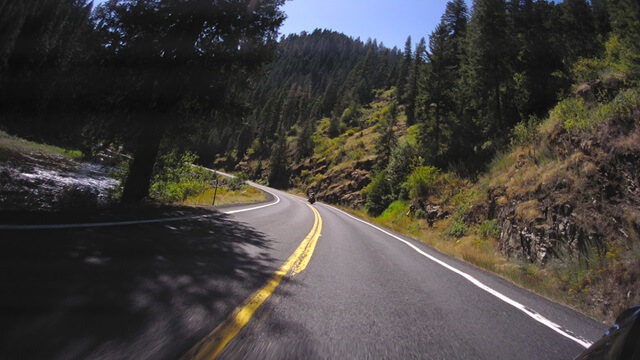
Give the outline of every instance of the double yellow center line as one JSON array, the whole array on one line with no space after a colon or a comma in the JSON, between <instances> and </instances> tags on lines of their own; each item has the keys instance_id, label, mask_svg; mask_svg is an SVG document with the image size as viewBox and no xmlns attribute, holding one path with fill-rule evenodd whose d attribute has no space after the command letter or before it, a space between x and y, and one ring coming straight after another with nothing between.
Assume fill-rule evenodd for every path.
<instances>
[{"instance_id":1,"label":"double yellow center line","mask_svg":"<svg viewBox=\"0 0 640 360\"><path fill-rule=\"evenodd\" d=\"M295 251L268 282L268 283L246 300L243 305L235 309L233 313L222 323L217 327L206 337L193 347L182 359L213 359L217 357L225 347L241 330L251 319L253 315L274 291L280 283L283 277L288 274L297 275L306 269L314 250L322 228L322 220L317 210L313 207L309 205L314 214L314 224L311 231L304 239Z\"/></svg>"}]
</instances>

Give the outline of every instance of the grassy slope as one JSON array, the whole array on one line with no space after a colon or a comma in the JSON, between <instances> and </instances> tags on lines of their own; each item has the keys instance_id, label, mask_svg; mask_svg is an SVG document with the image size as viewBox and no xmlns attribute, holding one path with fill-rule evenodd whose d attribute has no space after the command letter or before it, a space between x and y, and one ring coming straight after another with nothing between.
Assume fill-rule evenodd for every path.
<instances>
[{"instance_id":1,"label":"grassy slope","mask_svg":"<svg viewBox=\"0 0 640 360\"><path fill-rule=\"evenodd\" d=\"M25 155L43 155L47 156L56 155L62 156L74 160L80 160L82 157L82 152L75 150L69 150L54 146L34 142L26 140L9 135L2 131L0 131L0 160L5 161L12 159L23 157Z\"/></svg>"},{"instance_id":2,"label":"grassy slope","mask_svg":"<svg viewBox=\"0 0 640 360\"><path fill-rule=\"evenodd\" d=\"M254 203L266 200L266 195L261 191L245 184L241 189L233 191L227 187L220 187L215 195L216 195L216 199L215 206L221 205L247 203ZM208 189L202 194L188 198L182 205L204 206L211 205L213 201L214 193L214 189Z\"/></svg>"},{"instance_id":3,"label":"grassy slope","mask_svg":"<svg viewBox=\"0 0 640 360\"><path fill-rule=\"evenodd\" d=\"M378 137L377 126L395 96L395 90L383 91L379 91L374 101L367 107L359 109L360 115L355 124L347 128L337 137L332 139L327 136L327 132L329 125L329 119L323 119L318 126L313 137L315 144L314 155L303 163L294 167L293 180L294 186L304 191L313 187L320 199L339 204L358 207L363 205L364 201L361 191L371 180L372 169L376 158L375 151L375 142ZM402 141L407 136L406 117L401 112L395 130L398 138Z\"/></svg>"}]
</instances>

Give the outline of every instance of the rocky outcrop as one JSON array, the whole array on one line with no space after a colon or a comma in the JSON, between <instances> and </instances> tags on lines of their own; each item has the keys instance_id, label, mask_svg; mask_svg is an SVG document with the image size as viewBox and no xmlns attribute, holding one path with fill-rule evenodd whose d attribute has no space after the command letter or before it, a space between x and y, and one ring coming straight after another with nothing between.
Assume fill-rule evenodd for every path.
<instances>
[{"instance_id":1,"label":"rocky outcrop","mask_svg":"<svg viewBox=\"0 0 640 360\"><path fill-rule=\"evenodd\" d=\"M552 256L577 254L579 249L589 245L597 245L600 240L600 234L587 235L577 223L573 211L573 206L567 203L560 205L550 206L547 201L540 204L539 211L544 215L527 223L518 218L517 212L518 202L514 201L501 209L498 215L501 229L499 247L502 252L511 257L517 257L532 262L545 263Z\"/></svg>"},{"instance_id":2,"label":"rocky outcrop","mask_svg":"<svg viewBox=\"0 0 640 360\"><path fill-rule=\"evenodd\" d=\"M359 160L337 166L331 167L325 159L316 158L316 157L308 159L292 168L292 174L294 178L299 177L305 172L310 179L316 179L307 185L307 190L311 189L315 192L318 199L330 203L356 208L364 205L365 199L361 192L371 181L371 170L374 164L374 157L370 156Z\"/></svg>"},{"instance_id":3,"label":"rocky outcrop","mask_svg":"<svg viewBox=\"0 0 640 360\"><path fill-rule=\"evenodd\" d=\"M559 126L550 137L550 148L562 158L555 160L558 165L557 175L540 181L528 192L520 194L506 187L490 189L487 206L487 218L497 218L501 229L499 247L505 255L543 264L555 257L582 257L594 250L604 252L616 247L630 247L640 233L640 127L636 125L640 116L636 111L631 120L610 121L591 133L569 134Z\"/></svg>"},{"instance_id":4,"label":"rocky outcrop","mask_svg":"<svg viewBox=\"0 0 640 360\"><path fill-rule=\"evenodd\" d=\"M327 202L355 208L364 205L365 200L360 191L365 188L371 181L371 176L369 171L360 169L356 169L349 167L337 171L333 171L329 173L320 181L313 186L317 189L318 198Z\"/></svg>"}]
</instances>

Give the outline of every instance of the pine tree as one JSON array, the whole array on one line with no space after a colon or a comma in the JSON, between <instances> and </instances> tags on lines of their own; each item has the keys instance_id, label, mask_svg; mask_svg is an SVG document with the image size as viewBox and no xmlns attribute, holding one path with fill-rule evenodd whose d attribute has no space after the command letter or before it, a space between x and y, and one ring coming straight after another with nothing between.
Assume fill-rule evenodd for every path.
<instances>
[{"instance_id":1,"label":"pine tree","mask_svg":"<svg viewBox=\"0 0 640 360\"><path fill-rule=\"evenodd\" d=\"M404 91L407 83L409 73L411 68L412 60L412 45L411 36L409 36L406 41L405 46L404 55L399 65L398 78L396 85L396 93L399 103L404 103L405 97Z\"/></svg>"},{"instance_id":2,"label":"pine tree","mask_svg":"<svg viewBox=\"0 0 640 360\"><path fill-rule=\"evenodd\" d=\"M278 137L272 149L269 165L269 173L268 178L269 186L277 188L286 188L289 186L290 172L287 151L287 146L286 135L281 128L278 133Z\"/></svg>"},{"instance_id":3,"label":"pine tree","mask_svg":"<svg viewBox=\"0 0 640 360\"><path fill-rule=\"evenodd\" d=\"M340 119L341 118L336 115L332 115L330 119L329 128L328 126L327 134L330 138L334 138L340 135L340 127L341 123Z\"/></svg>"},{"instance_id":4,"label":"pine tree","mask_svg":"<svg viewBox=\"0 0 640 360\"><path fill-rule=\"evenodd\" d=\"M439 159L446 145L442 135L448 125L444 120L444 116L454 110L453 97L451 84L455 83L453 68L455 61L450 35L451 33L445 23L441 22L430 36L429 51L430 69L424 75L422 83L422 96L419 100L421 117L419 136L418 140L425 157L432 164L442 166Z\"/></svg>"},{"instance_id":5,"label":"pine tree","mask_svg":"<svg viewBox=\"0 0 640 360\"><path fill-rule=\"evenodd\" d=\"M312 137L313 133L313 125L312 121L306 121L297 139L296 147L296 151L297 159L300 160L308 157L313 154L313 141Z\"/></svg>"},{"instance_id":6,"label":"pine tree","mask_svg":"<svg viewBox=\"0 0 640 360\"><path fill-rule=\"evenodd\" d=\"M505 130L506 122L504 111L505 103L504 99L507 94L507 82L511 79L512 61L515 53L510 35L509 25L507 21L506 4L504 0L478 0L474 2L473 13L468 32L468 59L466 71L470 83L468 99L476 120L484 129L485 135L495 139Z\"/></svg>"},{"instance_id":7,"label":"pine tree","mask_svg":"<svg viewBox=\"0 0 640 360\"><path fill-rule=\"evenodd\" d=\"M609 6L608 6L612 31L621 38L625 40L625 44L635 51L636 53L640 54L640 3L635 0L609 0Z\"/></svg>"},{"instance_id":8,"label":"pine tree","mask_svg":"<svg viewBox=\"0 0 640 360\"><path fill-rule=\"evenodd\" d=\"M555 104L557 92L562 88L555 79L554 72L565 70L561 53L558 49L554 49L553 39L558 37L553 33L552 22L553 6L545 1L526 0L511 8L510 19L515 41L514 45L518 48L518 56L513 66L514 89L511 101L517 110L519 119L528 119L531 115L542 116Z\"/></svg>"},{"instance_id":9,"label":"pine tree","mask_svg":"<svg viewBox=\"0 0 640 360\"><path fill-rule=\"evenodd\" d=\"M426 51L426 43L424 38L422 38L416 48L413 62L409 74L406 87L406 91L404 92L406 100L405 101L406 104L405 111L407 118L407 125L410 126L415 123L415 113L416 99L418 95L418 82L424 63L424 58Z\"/></svg>"},{"instance_id":10,"label":"pine tree","mask_svg":"<svg viewBox=\"0 0 640 360\"><path fill-rule=\"evenodd\" d=\"M572 64L580 57L590 57L595 55L597 48L597 36L594 17L589 3L585 0L565 0L559 5L560 11L560 21L562 40L562 44L564 47L564 53L565 63Z\"/></svg>"},{"instance_id":11,"label":"pine tree","mask_svg":"<svg viewBox=\"0 0 640 360\"><path fill-rule=\"evenodd\" d=\"M592 8L594 17L595 25L596 30L598 35L598 39L600 43L604 43L607 37L612 30L610 21L610 17L609 0L591 0Z\"/></svg>"},{"instance_id":12,"label":"pine tree","mask_svg":"<svg viewBox=\"0 0 640 360\"><path fill-rule=\"evenodd\" d=\"M397 144L397 137L394 129L397 123L397 103L393 102L390 106L388 111L378 126L377 130L379 134L375 144L375 148L377 156L376 168L380 170L386 168L388 164L393 150Z\"/></svg>"}]
</instances>

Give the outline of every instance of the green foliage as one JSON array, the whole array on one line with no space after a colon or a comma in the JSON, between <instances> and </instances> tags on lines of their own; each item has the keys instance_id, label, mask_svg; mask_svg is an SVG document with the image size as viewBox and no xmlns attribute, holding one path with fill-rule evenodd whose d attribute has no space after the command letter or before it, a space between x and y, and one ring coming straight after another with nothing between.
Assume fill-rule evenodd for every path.
<instances>
[{"instance_id":1,"label":"green foliage","mask_svg":"<svg viewBox=\"0 0 640 360\"><path fill-rule=\"evenodd\" d=\"M118 181L116 186L108 190L108 197L114 201L118 201L121 199L124 188L124 183L127 179L130 167L130 160L128 160L116 165L109 173L109 176L113 178Z\"/></svg>"},{"instance_id":2,"label":"green foliage","mask_svg":"<svg viewBox=\"0 0 640 360\"><path fill-rule=\"evenodd\" d=\"M407 188L403 186L407 178L412 173L414 161L417 156L417 151L414 146L413 146L407 142L401 144L393 149L387 169L388 178L392 193L396 198L405 199L407 198L408 194Z\"/></svg>"},{"instance_id":3,"label":"green foliage","mask_svg":"<svg viewBox=\"0 0 640 360\"><path fill-rule=\"evenodd\" d=\"M172 203L185 201L188 197L199 195L203 193L210 188L213 180L213 174L205 169L192 165L197 159L197 155L188 151L181 154L174 150L160 156L154 169L154 174L150 190L150 196L154 199L166 203Z\"/></svg>"},{"instance_id":4,"label":"green foliage","mask_svg":"<svg viewBox=\"0 0 640 360\"><path fill-rule=\"evenodd\" d=\"M633 112L640 109L640 92L636 89L627 89L620 92L611 102L600 105L591 116L592 122L597 123L603 122L615 118L624 118L631 119Z\"/></svg>"},{"instance_id":5,"label":"green foliage","mask_svg":"<svg viewBox=\"0 0 640 360\"><path fill-rule=\"evenodd\" d=\"M303 128L301 132L296 141L296 151L297 159L300 160L310 156L313 154L314 142L312 137L313 131L311 122L307 122L307 124Z\"/></svg>"},{"instance_id":6,"label":"green foliage","mask_svg":"<svg viewBox=\"0 0 640 360\"><path fill-rule=\"evenodd\" d=\"M576 81L592 84L599 80L606 80L606 78L611 76L618 77L629 80L638 80L638 67L637 62L639 58L637 54L616 35L612 35L605 44L605 52L601 57L587 58L579 59L573 67L573 73Z\"/></svg>"},{"instance_id":7,"label":"green foliage","mask_svg":"<svg viewBox=\"0 0 640 360\"><path fill-rule=\"evenodd\" d=\"M327 130L327 135L331 138L335 138L340 135L341 131L341 126L342 124L340 118L336 117L332 117L330 120L329 126Z\"/></svg>"},{"instance_id":8,"label":"green foliage","mask_svg":"<svg viewBox=\"0 0 640 360\"><path fill-rule=\"evenodd\" d=\"M456 218L447 228L445 231L445 234L452 237L456 238L460 238L466 235L468 231L468 227L463 221L461 218Z\"/></svg>"},{"instance_id":9,"label":"green foliage","mask_svg":"<svg viewBox=\"0 0 640 360\"><path fill-rule=\"evenodd\" d=\"M588 119L589 112L583 98L579 97L570 97L558 103L551 112L551 116L556 120L563 124L568 131L572 131L574 129L585 129L591 125Z\"/></svg>"},{"instance_id":10,"label":"green foliage","mask_svg":"<svg viewBox=\"0 0 640 360\"><path fill-rule=\"evenodd\" d=\"M341 122L347 125L347 126L354 125L357 119L359 114L358 115L357 104L353 101L350 106L343 111L341 118Z\"/></svg>"},{"instance_id":11,"label":"green foliage","mask_svg":"<svg viewBox=\"0 0 640 360\"><path fill-rule=\"evenodd\" d=\"M392 202L391 189L388 182L386 171L382 171L377 174L369 185L365 188L364 193L366 197L365 207L370 215L377 216L381 214L390 204Z\"/></svg>"},{"instance_id":12,"label":"green foliage","mask_svg":"<svg viewBox=\"0 0 640 360\"><path fill-rule=\"evenodd\" d=\"M407 128L407 132L406 141L409 144L413 146L417 146L418 145L419 125L417 124L411 126Z\"/></svg>"},{"instance_id":13,"label":"green foliage","mask_svg":"<svg viewBox=\"0 0 640 360\"><path fill-rule=\"evenodd\" d=\"M242 190L246 185L245 186L246 182L245 179L244 179L239 176L235 176L237 177L230 178L226 178L224 179L224 183L229 190L234 191Z\"/></svg>"},{"instance_id":14,"label":"green foliage","mask_svg":"<svg viewBox=\"0 0 640 360\"><path fill-rule=\"evenodd\" d=\"M409 201L398 200L391 203L378 218L378 219L383 221L388 222L396 223L405 217L408 210Z\"/></svg>"},{"instance_id":15,"label":"green foliage","mask_svg":"<svg viewBox=\"0 0 640 360\"><path fill-rule=\"evenodd\" d=\"M591 131L597 125L612 119L621 117L630 118L633 112L640 107L640 93L635 89L624 89L611 101L599 104L596 103L589 107L581 97L574 97L568 98L562 101L552 110L551 115L552 119L563 124L567 131Z\"/></svg>"},{"instance_id":16,"label":"green foliage","mask_svg":"<svg viewBox=\"0 0 640 360\"><path fill-rule=\"evenodd\" d=\"M424 198L428 197L440 174L440 172L437 168L430 166L422 166L415 168L408 178L404 186L408 190L409 194L412 199L419 198Z\"/></svg>"},{"instance_id":17,"label":"green foliage","mask_svg":"<svg viewBox=\"0 0 640 360\"><path fill-rule=\"evenodd\" d=\"M380 135L376 141L375 146L376 154L378 155L377 166L379 169L383 169L388 165L391 154L397 143L397 137L394 129L397 123L397 104L392 103L388 110L384 111L384 117L376 129Z\"/></svg>"},{"instance_id":18,"label":"green foliage","mask_svg":"<svg viewBox=\"0 0 640 360\"><path fill-rule=\"evenodd\" d=\"M512 131L511 141L513 145L535 145L540 141L541 135L538 129L539 122L538 118L531 116L528 121L522 121L516 125Z\"/></svg>"},{"instance_id":19,"label":"green foliage","mask_svg":"<svg viewBox=\"0 0 640 360\"><path fill-rule=\"evenodd\" d=\"M281 131L277 141L273 147L269 164L269 173L268 178L269 186L280 188L285 188L289 186L290 175L289 162L287 151L287 146L286 137L282 131Z\"/></svg>"},{"instance_id":20,"label":"green foliage","mask_svg":"<svg viewBox=\"0 0 640 360\"><path fill-rule=\"evenodd\" d=\"M500 235L500 230L497 219L491 220L486 220L481 223L478 229L478 233L483 240L490 239L497 239Z\"/></svg>"},{"instance_id":21,"label":"green foliage","mask_svg":"<svg viewBox=\"0 0 640 360\"><path fill-rule=\"evenodd\" d=\"M602 60L595 58L584 58L579 60L576 64L573 69L574 76L577 81L580 82L594 83L599 79L604 72L606 68L606 64Z\"/></svg>"}]
</instances>

